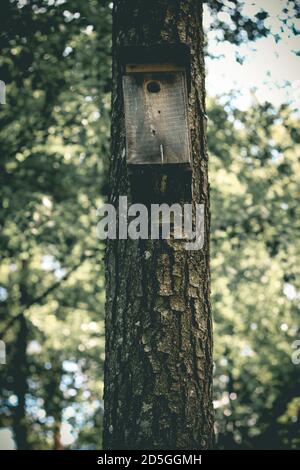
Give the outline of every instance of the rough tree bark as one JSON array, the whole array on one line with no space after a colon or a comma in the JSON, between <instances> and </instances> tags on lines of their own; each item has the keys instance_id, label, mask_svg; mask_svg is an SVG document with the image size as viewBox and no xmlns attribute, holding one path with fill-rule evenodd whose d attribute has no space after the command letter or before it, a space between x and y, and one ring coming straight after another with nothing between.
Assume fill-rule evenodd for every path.
<instances>
[{"instance_id":1,"label":"rough tree bark","mask_svg":"<svg viewBox=\"0 0 300 470\"><path fill-rule=\"evenodd\" d=\"M106 257L106 333L104 449L208 449L213 445L212 376L212 332L210 306L209 253L209 193L205 129L205 105L202 12L202 2L198 0L152 0L148 2L136 0L116 0L113 11L113 86L112 109L112 154L110 178L111 191L110 202L117 205L119 196L127 194L129 202L183 202L191 199L188 178L180 169L171 175L160 169L130 177L126 166L124 116L120 60L118 56L118 48L126 45L187 44L191 52L191 86L188 106L193 165L192 176L192 201L205 204L205 240L203 249L196 251L186 251L182 240L117 240L108 242Z\"/></svg>"}]
</instances>

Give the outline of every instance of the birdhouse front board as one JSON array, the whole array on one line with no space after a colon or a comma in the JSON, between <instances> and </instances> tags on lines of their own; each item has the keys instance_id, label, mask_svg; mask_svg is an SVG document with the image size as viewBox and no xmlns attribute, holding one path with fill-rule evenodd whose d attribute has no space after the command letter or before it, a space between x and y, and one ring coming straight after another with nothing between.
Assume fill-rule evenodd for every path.
<instances>
[{"instance_id":1,"label":"birdhouse front board","mask_svg":"<svg viewBox=\"0 0 300 470\"><path fill-rule=\"evenodd\" d=\"M187 108L187 90L185 72L184 68L170 64L138 64L126 65L126 72L123 78L123 84L125 115L127 158L127 163L131 165L143 165L190 164L190 141Z\"/></svg>"}]
</instances>

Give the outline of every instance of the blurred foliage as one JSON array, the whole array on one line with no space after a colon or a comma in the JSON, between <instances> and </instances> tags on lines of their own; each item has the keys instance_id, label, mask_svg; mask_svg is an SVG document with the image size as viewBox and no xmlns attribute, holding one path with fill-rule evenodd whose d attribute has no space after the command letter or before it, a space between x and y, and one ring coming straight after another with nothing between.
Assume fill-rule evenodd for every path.
<instances>
[{"instance_id":1,"label":"blurred foliage","mask_svg":"<svg viewBox=\"0 0 300 470\"><path fill-rule=\"evenodd\" d=\"M107 2L57 1L3 2L1 20L1 47L2 53L0 75L6 84L7 104L1 108L0 160L1 196L0 225L1 268L0 272L1 298L1 334L7 343L7 365L1 369L1 426L13 426L18 447L48 448L60 447L59 432L67 422L74 427L78 447L99 446L101 441L101 428L98 424L101 418L103 343L103 249L95 233L96 210L104 187L109 143L110 97L110 55L111 17Z\"/></svg>"},{"instance_id":2,"label":"blurred foliage","mask_svg":"<svg viewBox=\"0 0 300 470\"><path fill-rule=\"evenodd\" d=\"M7 105L1 106L0 125L0 245L1 255L0 278L0 333L7 345L7 364L0 369L0 427L12 427L18 448L51 449L69 445L73 448L100 448L101 442L104 341L103 308L104 302L103 271L103 248L95 233L96 209L107 190L107 165L109 153L110 91L111 3L99 0L2 0L0 79L6 82ZM213 307L215 323L215 401L217 416L218 446L222 448L299 447L299 367L291 363L292 343L299 335L297 312L299 305L299 248L296 244L299 228L297 224L299 173L299 125L287 105L277 110L268 104L255 106L245 113L232 109L230 97L222 97L208 102L210 167L212 194L212 245ZM220 39L238 43L269 34L264 22L267 13L261 8L252 19L241 15L242 1L225 2L213 1L208 4L214 19L213 26L221 31ZM223 21L220 11L230 15L230 25ZM297 2L286 2L294 6L296 15ZM68 440L70 430L74 437Z\"/></svg>"},{"instance_id":3,"label":"blurred foliage","mask_svg":"<svg viewBox=\"0 0 300 470\"><path fill-rule=\"evenodd\" d=\"M292 363L292 344L299 336L300 273L299 260L300 251L299 230L300 141L299 116L292 113L286 105L277 110L269 104L257 105L245 113L232 109L229 100L222 98L222 104L214 101L209 102L211 124L209 128L208 139L210 154L210 173L212 208L212 299L215 328L215 395L216 419L220 448L300 448L299 416L300 382L299 366Z\"/></svg>"},{"instance_id":4,"label":"blurred foliage","mask_svg":"<svg viewBox=\"0 0 300 470\"><path fill-rule=\"evenodd\" d=\"M271 33L269 26L265 21L269 16L268 7L277 0L263 2L247 0L204 0L203 3L206 4L212 14L213 20L209 28L217 32L217 41L228 41L238 45L246 41L254 41L262 37L265 37ZM282 8L280 17L281 23L281 27L286 27L290 29L292 33L296 34L293 18L300 18L300 3L296 0L287 0L281 4ZM253 15L245 14L244 9L245 4L253 6ZM280 35L276 34L275 40L280 40Z\"/></svg>"}]
</instances>

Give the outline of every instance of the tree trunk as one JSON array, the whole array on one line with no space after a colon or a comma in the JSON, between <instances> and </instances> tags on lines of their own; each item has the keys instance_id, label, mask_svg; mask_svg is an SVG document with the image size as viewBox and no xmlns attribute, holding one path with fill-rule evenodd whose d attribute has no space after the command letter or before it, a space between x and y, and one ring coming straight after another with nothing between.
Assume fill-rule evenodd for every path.
<instances>
[{"instance_id":1,"label":"tree trunk","mask_svg":"<svg viewBox=\"0 0 300 470\"><path fill-rule=\"evenodd\" d=\"M16 362L16 367L14 383L14 389L18 399L18 403L15 409L13 417L13 428L16 445L18 450L24 450L28 449L27 423L26 422L26 394L28 389L27 380L28 371L27 368L27 351L26 351L28 339L28 328L27 321L24 315L22 313L19 319L19 329L16 342L17 346L17 351L14 359Z\"/></svg>"},{"instance_id":2,"label":"tree trunk","mask_svg":"<svg viewBox=\"0 0 300 470\"><path fill-rule=\"evenodd\" d=\"M209 193L205 129L205 105L202 12L202 2L198 0L152 0L148 2L136 0L119 0L114 2L113 17L113 85L112 108L112 154L110 178L111 192L110 202L117 205L119 196L128 195L128 202L186 202L191 201L191 192L188 173L178 169L171 173L164 169L141 171L130 178L125 159L125 134L121 68L117 48L127 45L188 44L191 54L191 84L188 100L189 126L191 134L192 170L192 202L205 204L205 237L203 249L196 251L186 251L184 240L116 240L107 242L106 265L106 332L104 449L210 449L213 442L212 380L212 329L209 297L210 291L209 268Z\"/></svg>"},{"instance_id":3,"label":"tree trunk","mask_svg":"<svg viewBox=\"0 0 300 470\"><path fill-rule=\"evenodd\" d=\"M14 390L18 400L18 402L13 415L13 428L16 445L18 450L25 450L29 448L28 439L28 432L26 418L26 395L28 391L28 385L27 381L28 373L27 348L28 342L28 324L24 313L21 313L18 320L18 331L16 341L16 351L14 359L15 364ZM24 309L28 302L27 282L28 270L28 260L21 261L20 284L20 308Z\"/></svg>"},{"instance_id":4,"label":"tree trunk","mask_svg":"<svg viewBox=\"0 0 300 470\"><path fill-rule=\"evenodd\" d=\"M64 450L64 448L61 441L61 423L58 421L56 421L54 427L54 445L53 450Z\"/></svg>"}]
</instances>

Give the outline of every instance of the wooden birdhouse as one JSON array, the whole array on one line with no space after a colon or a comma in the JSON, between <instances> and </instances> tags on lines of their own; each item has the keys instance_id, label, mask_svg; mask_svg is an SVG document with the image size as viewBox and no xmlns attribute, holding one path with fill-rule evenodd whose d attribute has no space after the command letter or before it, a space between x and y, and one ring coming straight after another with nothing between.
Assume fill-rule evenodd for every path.
<instances>
[{"instance_id":1,"label":"wooden birdhouse","mask_svg":"<svg viewBox=\"0 0 300 470\"><path fill-rule=\"evenodd\" d=\"M131 48L124 55L125 61L123 71L123 88L125 115L126 139L126 157L128 165L184 165L190 168L190 140L188 120L188 108L187 103L188 99L186 47L172 46L158 46L151 48Z\"/></svg>"}]
</instances>

